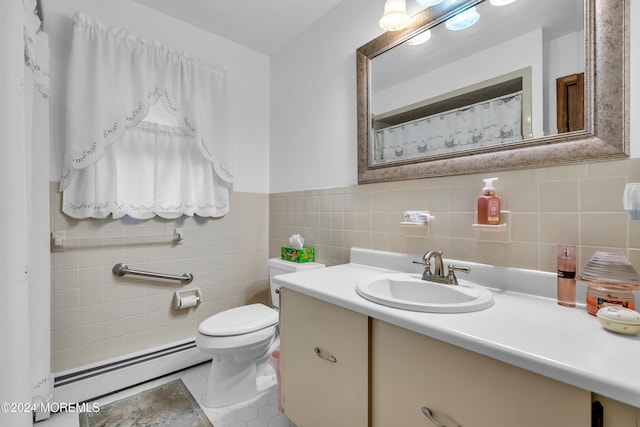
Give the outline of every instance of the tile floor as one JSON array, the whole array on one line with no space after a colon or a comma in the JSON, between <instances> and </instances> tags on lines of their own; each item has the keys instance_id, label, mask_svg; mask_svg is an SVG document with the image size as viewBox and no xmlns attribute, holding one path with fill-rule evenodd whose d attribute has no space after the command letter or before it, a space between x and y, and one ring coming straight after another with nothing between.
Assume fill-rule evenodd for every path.
<instances>
[{"instance_id":1,"label":"tile floor","mask_svg":"<svg viewBox=\"0 0 640 427\"><path fill-rule=\"evenodd\" d=\"M210 409L200 405L215 427L297 427L287 417L278 412L278 403L277 388L273 389L251 400L225 408ZM167 376L144 383L96 400L101 406L109 403L154 387L180 377L199 404L205 389L207 377L210 367L210 363L204 363ZM36 423L34 427L79 427L78 413L61 412L52 415L49 419Z\"/></svg>"}]
</instances>

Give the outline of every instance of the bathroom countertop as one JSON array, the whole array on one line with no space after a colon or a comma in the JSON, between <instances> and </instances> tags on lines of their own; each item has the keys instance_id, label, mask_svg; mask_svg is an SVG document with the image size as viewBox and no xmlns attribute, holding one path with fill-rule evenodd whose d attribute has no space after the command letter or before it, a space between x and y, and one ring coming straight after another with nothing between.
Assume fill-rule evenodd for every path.
<instances>
[{"instance_id":1,"label":"bathroom countertop","mask_svg":"<svg viewBox=\"0 0 640 427\"><path fill-rule=\"evenodd\" d=\"M396 268L380 268L380 263L365 266L354 262L349 263L326 268L276 276L276 280L283 286L333 304L504 362L619 401L640 408L640 335L632 336L616 334L603 329L596 318L588 314L584 307L570 308L559 306L554 298L513 291L509 289L489 287L494 295L494 305L486 310L467 313L444 314L416 312L397 309L370 302L357 294L355 288L358 281L384 272L409 270ZM547 272L544 281L549 282Z\"/></svg>"}]
</instances>

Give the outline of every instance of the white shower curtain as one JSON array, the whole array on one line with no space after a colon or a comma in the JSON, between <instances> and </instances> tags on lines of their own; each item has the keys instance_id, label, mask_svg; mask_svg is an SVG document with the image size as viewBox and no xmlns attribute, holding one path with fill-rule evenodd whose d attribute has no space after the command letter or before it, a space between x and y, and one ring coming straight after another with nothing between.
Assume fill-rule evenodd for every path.
<instances>
[{"instance_id":1,"label":"white shower curtain","mask_svg":"<svg viewBox=\"0 0 640 427\"><path fill-rule=\"evenodd\" d=\"M452 110L417 119L376 131L374 135L374 149L372 161L378 163L397 161L449 153L509 143L522 140L522 90L514 93Z\"/></svg>"},{"instance_id":2,"label":"white shower curtain","mask_svg":"<svg viewBox=\"0 0 640 427\"><path fill-rule=\"evenodd\" d=\"M40 22L35 14L36 0L10 0L4 2L0 16L0 56L3 62L0 71L0 132L3 150L0 160L0 169L4 207L0 212L0 223L2 239L0 246L0 271L3 275L0 287L0 340L2 347L0 354L0 401L15 405L3 408L0 412L0 426L32 426L32 410L24 404L32 402L40 409L40 403L50 401L53 388L50 367L50 294L48 176L49 143L48 138L48 39L40 30ZM38 412L37 418L44 415Z\"/></svg>"}]
</instances>

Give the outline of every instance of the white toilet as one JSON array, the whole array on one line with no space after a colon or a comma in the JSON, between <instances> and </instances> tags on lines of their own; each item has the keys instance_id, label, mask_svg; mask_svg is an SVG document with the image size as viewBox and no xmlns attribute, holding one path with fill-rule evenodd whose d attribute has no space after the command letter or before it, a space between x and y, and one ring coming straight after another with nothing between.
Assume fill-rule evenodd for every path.
<instances>
[{"instance_id":1,"label":"white toilet","mask_svg":"<svg viewBox=\"0 0 640 427\"><path fill-rule=\"evenodd\" d=\"M272 352L279 347L278 320L279 295L273 277L277 275L323 267L321 263L297 263L274 258L268 260L271 296L275 309L258 303L230 309L211 316L200 323L196 337L196 344L199 349L212 355L212 362L203 404L213 408L227 406L250 399L276 385L276 380L273 370L268 363L268 359Z\"/></svg>"}]
</instances>

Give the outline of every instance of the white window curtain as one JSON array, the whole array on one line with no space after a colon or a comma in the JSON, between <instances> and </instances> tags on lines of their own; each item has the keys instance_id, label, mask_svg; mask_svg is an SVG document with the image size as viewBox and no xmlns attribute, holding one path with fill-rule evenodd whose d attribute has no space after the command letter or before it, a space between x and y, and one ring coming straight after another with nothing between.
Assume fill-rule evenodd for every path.
<instances>
[{"instance_id":1,"label":"white window curtain","mask_svg":"<svg viewBox=\"0 0 640 427\"><path fill-rule=\"evenodd\" d=\"M36 408L52 399L53 385L50 366L51 354L49 234L49 179L48 175L49 131L49 54L48 37L40 30L40 21L35 13L36 0L13 1L3 2L0 18L0 55L2 62L0 69L0 136L4 151L0 159L0 173L2 177L2 198L11 208L0 211L0 223L3 238L0 247L0 270L4 276L0 288L0 339L4 344L0 353L0 401L27 404L32 401ZM0 426L32 426L32 411L0 411ZM49 415L36 410L35 419L39 420Z\"/></svg>"},{"instance_id":2,"label":"white window curtain","mask_svg":"<svg viewBox=\"0 0 640 427\"><path fill-rule=\"evenodd\" d=\"M156 215L172 219L181 215L222 216L229 210L229 195L233 182L231 168L231 145L227 127L226 68L212 67L174 51L159 42L144 39L121 29L106 26L81 13L75 13L73 35L68 75L66 148L60 187L63 194L63 212L75 218L103 218L111 214L116 218L126 215L142 220ZM141 123L157 101L176 119L176 128L156 127Z\"/></svg>"},{"instance_id":3,"label":"white window curtain","mask_svg":"<svg viewBox=\"0 0 640 427\"><path fill-rule=\"evenodd\" d=\"M209 161L204 158L190 137L179 128L147 122L143 122L135 128L130 128L118 143L107 146L102 160L77 172L78 176L70 184L65 194L65 209L77 217L89 216L103 218L111 214L115 219L127 215L137 219L146 219L158 215L165 218L176 218L182 215L220 216L228 211L228 188L213 170ZM154 177L148 180L139 177Z\"/></svg>"},{"instance_id":4,"label":"white window curtain","mask_svg":"<svg viewBox=\"0 0 640 427\"><path fill-rule=\"evenodd\" d=\"M374 164L422 157L514 142L522 140L522 91L453 110L440 113L376 131L374 135Z\"/></svg>"}]
</instances>

